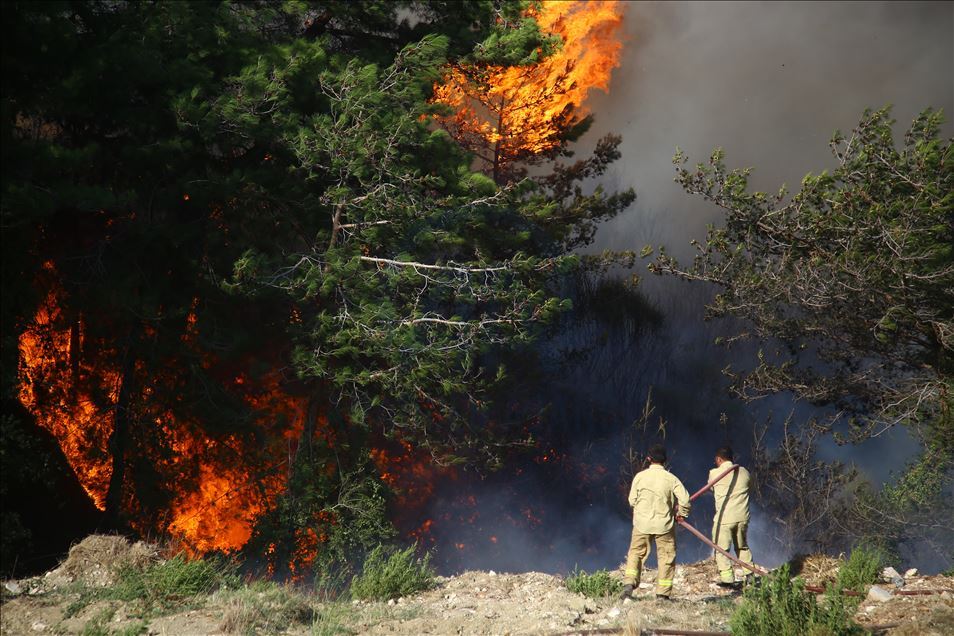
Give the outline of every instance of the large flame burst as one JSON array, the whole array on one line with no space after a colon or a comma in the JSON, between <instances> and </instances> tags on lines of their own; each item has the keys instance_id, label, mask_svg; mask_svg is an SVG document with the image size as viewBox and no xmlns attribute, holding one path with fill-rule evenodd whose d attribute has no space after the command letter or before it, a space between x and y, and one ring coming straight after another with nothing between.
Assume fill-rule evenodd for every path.
<instances>
[{"instance_id":1,"label":"large flame burst","mask_svg":"<svg viewBox=\"0 0 954 636\"><path fill-rule=\"evenodd\" d=\"M618 66L622 45L616 34L622 23L622 5L615 0L597 2L548 0L529 10L545 35L558 35L562 43L558 50L538 63L513 67L470 65L460 65L450 68L440 84L435 87L434 101L450 105L455 113L438 117L438 121L460 142L489 165L498 183L509 178L509 169L514 162L545 154L560 147L567 131L586 114L584 102L592 89L608 90L612 68Z\"/></svg>"},{"instance_id":2,"label":"large flame burst","mask_svg":"<svg viewBox=\"0 0 954 636\"><path fill-rule=\"evenodd\" d=\"M164 510L149 512L142 509L132 489L123 496L122 508L137 531L167 533L191 554L236 550L248 543L255 522L284 488L286 459L259 448L252 450L236 435L211 439L197 426L156 399L157 392L176 375L170 372L170 378L152 377L142 383L134 400L137 420L148 429L155 451L145 458L166 489L175 494ZM29 326L19 337L19 399L40 425L55 437L82 487L99 510L104 510L113 470L111 447L122 377L121 355L114 345L91 339L82 316L71 316L53 264L46 264L38 282L49 290ZM228 384L258 415L265 436L279 440L275 448L290 446L301 432L305 415L305 400L282 393L276 379L267 377L253 388L243 374L228 379ZM195 313L190 314L182 339L188 345L194 344ZM146 373L140 364L136 366L138 374Z\"/></svg>"}]
</instances>

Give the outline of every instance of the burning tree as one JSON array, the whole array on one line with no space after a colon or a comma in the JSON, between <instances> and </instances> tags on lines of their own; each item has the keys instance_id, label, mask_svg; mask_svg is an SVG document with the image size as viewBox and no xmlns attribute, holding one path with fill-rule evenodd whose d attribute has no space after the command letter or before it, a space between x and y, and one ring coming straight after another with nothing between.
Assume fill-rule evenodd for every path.
<instances>
[{"instance_id":1,"label":"burning tree","mask_svg":"<svg viewBox=\"0 0 954 636\"><path fill-rule=\"evenodd\" d=\"M542 32L551 36L549 53L542 47L518 63L500 66L479 58L452 65L435 88L434 100L450 106L452 113L437 117L438 122L479 159L497 183L509 182L523 173L522 165L551 159L588 126L584 104L589 92L597 88L607 91L612 69L616 66L622 45L616 34L623 20L619 2L546 1L531 7L527 13L537 21Z\"/></svg>"},{"instance_id":2,"label":"burning tree","mask_svg":"<svg viewBox=\"0 0 954 636\"><path fill-rule=\"evenodd\" d=\"M543 44L533 20L518 19L523 4L427 5L416 28L398 19L398 5L257 5L92 3L16 5L5 14L3 151L4 276L4 310L4 392L27 407L35 421L56 436L85 489L113 527L170 533L198 552L255 546L283 565L293 556L305 564L333 544L342 556L388 534L382 497L373 451L401 437L422 462L478 461L495 454L482 418L490 387L507 379L500 351L534 339L546 323L569 307L555 282L579 263L567 249L591 236L595 221L618 212L632 194L583 196L573 184L603 168L617 156L613 145L600 147L594 157L534 182L499 184L470 169L471 158L452 137L430 124L432 89L449 61L461 63L481 40L480 59L495 65L530 56Z\"/></svg>"}]
</instances>

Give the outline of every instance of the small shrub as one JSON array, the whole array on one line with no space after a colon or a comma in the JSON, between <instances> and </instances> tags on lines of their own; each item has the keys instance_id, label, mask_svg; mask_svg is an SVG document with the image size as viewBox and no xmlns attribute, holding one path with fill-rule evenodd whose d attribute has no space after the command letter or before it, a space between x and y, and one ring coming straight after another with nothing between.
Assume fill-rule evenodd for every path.
<instances>
[{"instance_id":1,"label":"small shrub","mask_svg":"<svg viewBox=\"0 0 954 636\"><path fill-rule=\"evenodd\" d=\"M315 620L317 613L304 596L293 589L273 582L258 581L245 588L224 591L215 597L216 603L224 605L223 616L220 628L225 633L257 634L280 633L295 624L308 625Z\"/></svg>"},{"instance_id":2,"label":"small shrub","mask_svg":"<svg viewBox=\"0 0 954 636\"><path fill-rule=\"evenodd\" d=\"M596 598L612 596L621 593L623 586L622 582L614 578L605 570L598 570L590 574L577 568L567 577L565 582L566 586L571 592L580 593L587 597Z\"/></svg>"},{"instance_id":3,"label":"small shrub","mask_svg":"<svg viewBox=\"0 0 954 636\"><path fill-rule=\"evenodd\" d=\"M415 556L416 546L411 546L404 550L389 549L379 545L370 552L365 561L362 573L353 579L351 585L351 595L358 599L385 600L409 595L419 591L431 589L435 584L435 573L430 564L430 555L426 554L422 559Z\"/></svg>"},{"instance_id":4,"label":"small shrub","mask_svg":"<svg viewBox=\"0 0 954 636\"><path fill-rule=\"evenodd\" d=\"M191 560L180 554L168 560L160 562L143 569L127 567L120 570L118 584L111 588L107 597L119 600L130 601L141 599L148 605L161 605L209 594L221 587L234 587L238 582L234 567L213 559L195 559Z\"/></svg>"},{"instance_id":5,"label":"small shrub","mask_svg":"<svg viewBox=\"0 0 954 636\"><path fill-rule=\"evenodd\" d=\"M802 579L791 580L789 566L785 565L777 571L760 580L760 584L747 587L740 605L730 619L731 632L735 636L801 636L805 634L824 634L834 636L846 636L863 633L862 629L850 621L850 617L853 612L846 603L844 594L835 589L830 589L824 607L819 605L814 595L806 592Z\"/></svg>"},{"instance_id":6,"label":"small shrub","mask_svg":"<svg viewBox=\"0 0 954 636\"><path fill-rule=\"evenodd\" d=\"M80 633L80 636L110 636L110 631L108 627L108 623L115 613L115 608L111 608L103 610L92 619L85 624Z\"/></svg>"},{"instance_id":7,"label":"small shrub","mask_svg":"<svg viewBox=\"0 0 954 636\"><path fill-rule=\"evenodd\" d=\"M350 606L337 602L330 602L322 605L318 614L312 624L311 631L311 636L353 636L356 632L346 626L348 616L351 611Z\"/></svg>"},{"instance_id":8,"label":"small shrub","mask_svg":"<svg viewBox=\"0 0 954 636\"><path fill-rule=\"evenodd\" d=\"M851 553L848 560L839 570L838 576L834 586L835 591L851 590L863 594L867 591L867 587L877 581L885 559L884 552L878 548L863 546L854 549ZM849 603L857 607L863 597L849 597Z\"/></svg>"}]
</instances>

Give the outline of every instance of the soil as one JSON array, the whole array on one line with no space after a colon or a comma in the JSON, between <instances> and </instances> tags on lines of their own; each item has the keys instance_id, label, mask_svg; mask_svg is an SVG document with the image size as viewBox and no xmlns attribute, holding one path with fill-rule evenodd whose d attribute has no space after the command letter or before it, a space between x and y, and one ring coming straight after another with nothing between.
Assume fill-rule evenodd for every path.
<instances>
[{"instance_id":1,"label":"soil","mask_svg":"<svg viewBox=\"0 0 954 636\"><path fill-rule=\"evenodd\" d=\"M654 569L646 571L635 600L590 599L568 591L562 577L534 572L515 574L471 570L451 577L439 577L436 588L407 598L381 602L320 603L305 592L291 588L282 593L309 609L310 618L302 622L284 620L280 611L271 609L253 589L187 600L158 614L138 615L134 606L120 601L98 600L76 610L83 592L112 585L121 567L143 567L160 559L160 552L154 545L127 542L123 537L92 536L72 548L63 564L40 577L4 582L0 627L3 635L92 634L204 635L242 633L413 635L515 634L652 634L655 629L727 632L728 619L739 600L739 594L717 587L714 564L705 562L677 566L672 601L657 600L653 592ZM866 627L893 625L878 632L900 636L954 634L954 577L908 575L903 590L945 590L940 594L917 596L892 595L882 603L869 597L860 606L855 620ZM809 585L823 584L836 576L841 560L817 555L800 559L801 574ZM891 591L890 582L879 586Z\"/></svg>"}]
</instances>

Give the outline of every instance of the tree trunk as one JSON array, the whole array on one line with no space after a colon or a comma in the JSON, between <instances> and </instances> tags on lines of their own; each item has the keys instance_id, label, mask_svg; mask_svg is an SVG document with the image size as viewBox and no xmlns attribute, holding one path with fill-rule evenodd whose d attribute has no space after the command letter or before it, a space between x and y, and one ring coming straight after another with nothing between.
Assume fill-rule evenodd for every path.
<instances>
[{"instance_id":1,"label":"tree trunk","mask_svg":"<svg viewBox=\"0 0 954 636\"><path fill-rule=\"evenodd\" d=\"M133 416L131 401L135 385L135 365L139 326L135 325L131 329L124 352L122 373L115 411L112 433L109 440L109 448L112 458L112 470L105 503L105 523L108 529L119 530L123 499L126 462L125 462Z\"/></svg>"},{"instance_id":2,"label":"tree trunk","mask_svg":"<svg viewBox=\"0 0 954 636\"><path fill-rule=\"evenodd\" d=\"M75 403L78 393L80 378L81 343L80 322L80 317L78 316L71 321L70 330L69 357L71 376L71 386L70 390L73 401Z\"/></svg>"},{"instance_id":3,"label":"tree trunk","mask_svg":"<svg viewBox=\"0 0 954 636\"><path fill-rule=\"evenodd\" d=\"M497 139L494 150L493 171L493 178L495 183L502 186L502 178L503 180L501 161L501 143L504 133L503 127L504 125L505 99L501 96L501 102L497 128Z\"/></svg>"}]
</instances>

